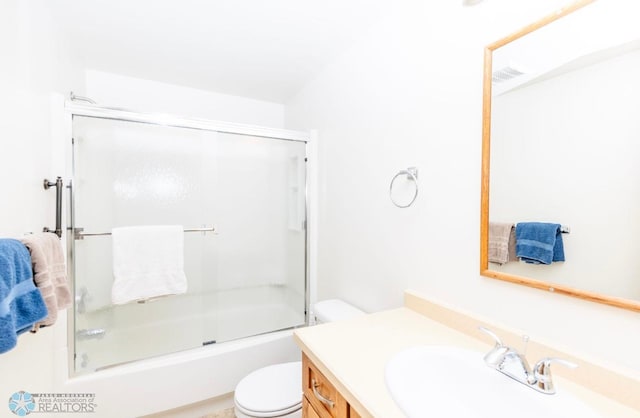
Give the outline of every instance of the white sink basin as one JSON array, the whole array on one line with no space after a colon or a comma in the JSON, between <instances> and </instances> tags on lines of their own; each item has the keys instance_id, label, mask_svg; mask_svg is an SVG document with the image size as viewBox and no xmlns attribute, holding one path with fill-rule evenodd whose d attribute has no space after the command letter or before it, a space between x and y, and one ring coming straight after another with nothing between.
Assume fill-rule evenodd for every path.
<instances>
[{"instance_id":1,"label":"white sink basin","mask_svg":"<svg viewBox=\"0 0 640 418\"><path fill-rule=\"evenodd\" d=\"M552 395L540 393L516 381L485 365L483 359L484 353L447 346L420 346L407 349L398 353L388 362L385 372L385 380L392 397L404 413L411 418L439 417L468 418L566 418L570 417L591 418L601 417L579 400L556 385L557 393Z\"/></svg>"}]
</instances>

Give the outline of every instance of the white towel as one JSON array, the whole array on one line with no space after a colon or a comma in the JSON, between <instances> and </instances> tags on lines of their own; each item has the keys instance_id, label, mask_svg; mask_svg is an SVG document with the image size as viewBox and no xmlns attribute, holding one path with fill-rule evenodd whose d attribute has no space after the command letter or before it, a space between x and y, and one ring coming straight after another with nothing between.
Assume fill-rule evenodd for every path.
<instances>
[{"instance_id":1,"label":"white towel","mask_svg":"<svg viewBox=\"0 0 640 418\"><path fill-rule=\"evenodd\" d=\"M184 270L184 236L183 227L179 225L168 225L166 226L141 226L114 228L112 232L114 281L112 289L112 302L117 305L135 301L145 300L162 296L185 293L187 289L187 282Z\"/></svg>"}]
</instances>

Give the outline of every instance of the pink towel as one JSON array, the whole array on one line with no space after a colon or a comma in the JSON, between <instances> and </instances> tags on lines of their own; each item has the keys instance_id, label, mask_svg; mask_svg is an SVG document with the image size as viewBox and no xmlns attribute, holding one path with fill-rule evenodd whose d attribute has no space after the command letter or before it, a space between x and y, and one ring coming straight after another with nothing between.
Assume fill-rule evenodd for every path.
<instances>
[{"instance_id":1,"label":"pink towel","mask_svg":"<svg viewBox=\"0 0 640 418\"><path fill-rule=\"evenodd\" d=\"M66 274L66 268L64 254L60 240L56 234L47 232L29 235L22 238L21 242L28 248L31 255L35 286L40 290L48 311L48 316L43 320L37 323L34 328L36 330L42 326L48 326L52 325L56 322L59 310L65 309L71 305L72 298L68 284Z\"/></svg>"}]
</instances>

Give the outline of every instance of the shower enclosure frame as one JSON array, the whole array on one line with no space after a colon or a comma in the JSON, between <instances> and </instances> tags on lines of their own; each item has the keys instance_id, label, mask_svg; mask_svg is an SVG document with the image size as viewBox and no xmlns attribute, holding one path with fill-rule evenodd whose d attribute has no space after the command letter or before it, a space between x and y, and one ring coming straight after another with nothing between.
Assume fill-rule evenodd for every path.
<instances>
[{"instance_id":1,"label":"shower enclosure frame","mask_svg":"<svg viewBox=\"0 0 640 418\"><path fill-rule=\"evenodd\" d=\"M67 155L72 156L68 165L68 182L66 186L69 195L66 228L68 279L71 285L72 294L76 295L75 280L75 242L77 233L74 216L74 181L75 165L73 147L73 121L76 116L152 125L250 136L271 139L300 142L305 143L304 198L304 211L305 217L303 225L305 236L304 261L305 265L304 290L304 325L309 325L310 313L309 309L311 296L310 281L311 274L310 265L311 245L309 229L310 224L309 185L309 162L310 144L315 135L311 132L290 130L237 123L194 118L158 113L145 113L126 109L103 106L95 104L82 104L72 100L65 100L64 109L67 127ZM75 318L77 306L77 296L74 297L73 315L67 315L67 326L68 368L68 376L72 378L80 375L75 370L76 356L75 341Z\"/></svg>"}]
</instances>

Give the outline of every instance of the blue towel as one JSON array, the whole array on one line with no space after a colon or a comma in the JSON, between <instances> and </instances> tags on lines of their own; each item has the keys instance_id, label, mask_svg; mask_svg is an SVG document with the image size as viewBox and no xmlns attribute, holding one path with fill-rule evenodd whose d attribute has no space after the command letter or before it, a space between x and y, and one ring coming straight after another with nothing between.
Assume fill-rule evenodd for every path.
<instances>
[{"instance_id":1,"label":"blue towel","mask_svg":"<svg viewBox=\"0 0 640 418\"><path fill-rule=\"evenodd\" d=\"M33 281L32 265L29 251L20 241L12 239L0 239L0 354L8 351L16 346L18 335L31 329L34 324L47 316L47 309L40 292L36 287Z\"/></svg>"},{"instance_id":2,"label":"blue towel","mask_svg":"<svg viewBox=\"0 0 640 418\"><path fill-rule=\"evenodd\" d=\"M516 224L516 256L526 263L535 264L550 264L557 261L565 261L561 230L560 224L533 222L525 222Z\"/></svg>"}]
</instances>

